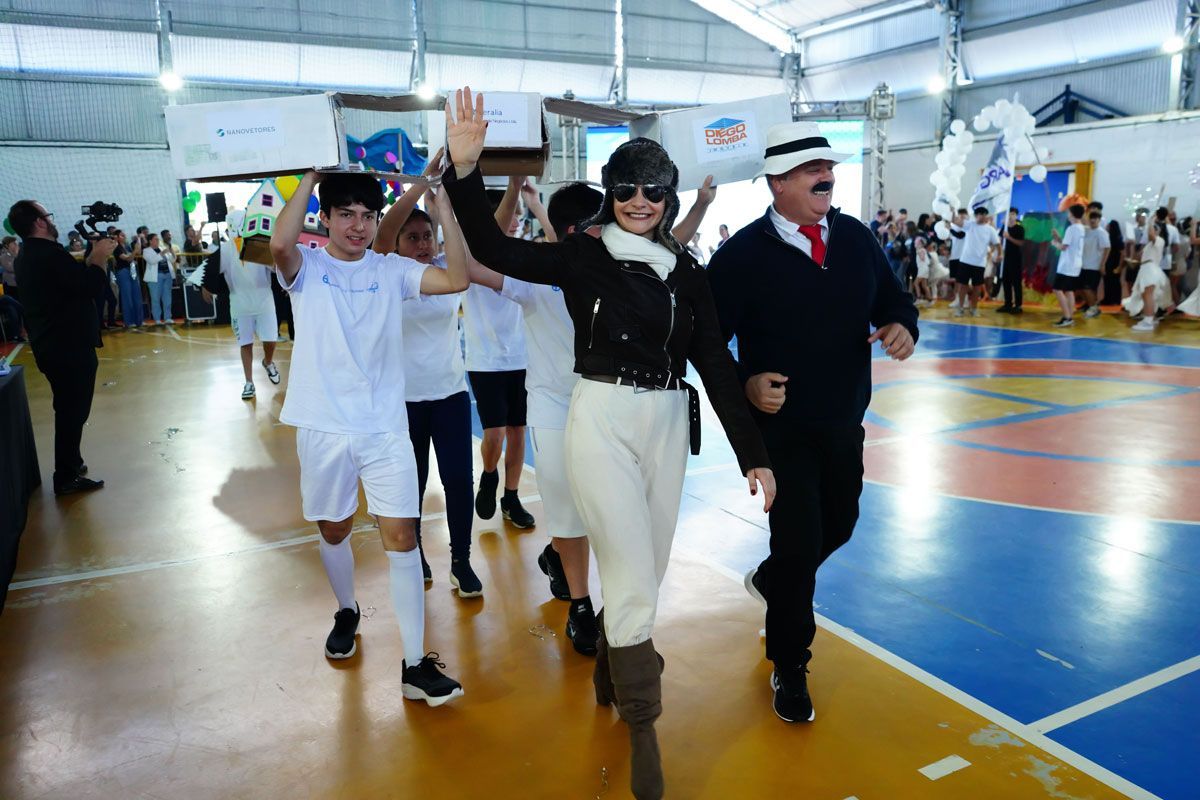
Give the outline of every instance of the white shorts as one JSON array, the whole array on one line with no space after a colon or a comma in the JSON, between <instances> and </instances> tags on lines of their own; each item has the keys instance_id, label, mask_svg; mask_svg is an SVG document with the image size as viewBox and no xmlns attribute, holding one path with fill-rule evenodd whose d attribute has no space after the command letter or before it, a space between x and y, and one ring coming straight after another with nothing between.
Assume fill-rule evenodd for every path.
<instances>
[{"instance_id":1,"label":"white shorts","mask_svg":"<svg viewBox=\"0 0 1200 800\"><path fill-rule=\"evenodd\" d=\"M586 529L575 506L570 490L566 472L565 445L565 431L560 429L531 427L529 431L534 452L536 481L543 504L544 523L541 527L552 537L563 538L578 538L586 536Z\"/></svg>"},{"instance_id":2,"label":"white shorts","mask_svg":"<svg viewBox=\"0 0 1200 800\"><path fill-rule=\"evenodd\" d=\"M256 314L242 314L232 318L232 328L239 346L252 345L256 332L261 342L276 342L279 337L278 323L274 307L268 307Z\"/></svg>"},{"instance_id":3,"label":"white shorts","mask_svg":"<svg viewBox=\"0 0 1200 800\"><path fill-rule=\"evenodd\" d=\"M398 518L417 518L419 514L417 467L411 440L406 433L346 434L327 433L304 428L297 428L297 445L301 474L300 484L304 517L309 521L340 521L351 517L358 509L358 484L361 479L370 515Z\"/></svg>"}]
</instances>

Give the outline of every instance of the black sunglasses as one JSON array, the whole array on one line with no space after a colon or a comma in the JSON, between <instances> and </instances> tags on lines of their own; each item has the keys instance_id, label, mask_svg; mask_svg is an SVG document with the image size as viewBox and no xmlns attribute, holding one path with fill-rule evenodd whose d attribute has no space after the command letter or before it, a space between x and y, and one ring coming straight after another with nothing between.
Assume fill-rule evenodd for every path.
<instances>
[{"instance_id":1,"label":"black sunglasses","mask_svg":"<svg viewBox=\"0 0 1200 800\"><path fill-rule=\"evenodd\" d=\"M668 187L655 184L640 185L630 184L617 184L612 187L613 197L619 202L628 202L636 195L639 189L647 202L656 203L663 201Z\"/></svg>"}]
</instances>

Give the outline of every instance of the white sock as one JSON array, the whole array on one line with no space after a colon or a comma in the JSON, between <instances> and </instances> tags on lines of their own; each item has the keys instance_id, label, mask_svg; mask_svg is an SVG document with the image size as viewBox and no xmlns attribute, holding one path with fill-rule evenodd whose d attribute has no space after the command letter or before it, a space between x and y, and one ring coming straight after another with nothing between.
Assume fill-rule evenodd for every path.
<instances>
[{"instance_id":1,"label":"white sock","mask_svg":"<svg viewBox=\"0 0 1200 800\"><path fill-rule=\"evenodd\" d=\"M390 590L394 609L401 633L405 661L407 666L414 666L424 657L424 582L419 550L415 548L406 552L386 551L390 564Z\"/></svg>"},{"instance_id":2,"label":"white sock","mask_svg":"<svg viewBox=\"0 0 1200 800\"><path fill-rule=\"evenodd\" d=\"M340 608L356 609L354 586L354 569L355 565L351 542L352 537L348 536L335 546L327 542L322 536L319 540L319 550L324 567Z\"/></svg>"}]
</instances>

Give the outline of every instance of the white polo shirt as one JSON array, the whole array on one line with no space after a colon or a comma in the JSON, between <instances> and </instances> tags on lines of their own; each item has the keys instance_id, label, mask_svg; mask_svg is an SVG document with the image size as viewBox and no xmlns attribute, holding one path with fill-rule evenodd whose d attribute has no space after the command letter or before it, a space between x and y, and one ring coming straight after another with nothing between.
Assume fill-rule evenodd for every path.
<instances>
[{"instance_id":1,"label":"white polo shirt","mask_svg":"<svg viewBox=\"0 0 1200 800\"><path fill-rule=\"evenodd\" d=\"M571 394L579 377L574 371L574 328L560 287L536 284L505 277L501 294L522 308L528 351L528 368L525 384L528 404L527 417L528 425L535 428L565 430Z\"/></svg>"},{"instance_id":2,"label":"white polo shirt","mask_svg":"<svg viewBox=\"0 0 1200 800\"><path fill-rule=\"evenodd\" d=\"M441 295L419 295L404 302L402 319L405 363L405 401L412 402L440 400L466 390L465 370L458 319L462 293ZM439 255L432 261L435 268L446 269L446 257Z\"/></svg>"},{"instance_id":3,"label":"white polo shirt","mask_svg":"<svg viewBox=\"0 0 1200 800\"><path fill-rule=\"evenodd\" d=\"M325 248L313 249L297 244L302 259L300 269L289 284L280 276L282 286L290 294L298 332L293 351L287 393L279 420L297 427L338 434L408 433L407 410L405 405L404 300L417 297L426 265L394 254L384 255L368 250L359 261L347 262L332 258Z\"/></svg>"},{"instance_id":4,"label":"white polo shirt","mask_svg":"<svg viewBox=\"0 0 1200 800\"><path fill-rule=\"evenodd\" d=\"M463 296L463 325L466 349L465 363L467 371L496 372L527 369L527 357L521 307L492 289L473 284Z\"/></svg>"}]
</instances>

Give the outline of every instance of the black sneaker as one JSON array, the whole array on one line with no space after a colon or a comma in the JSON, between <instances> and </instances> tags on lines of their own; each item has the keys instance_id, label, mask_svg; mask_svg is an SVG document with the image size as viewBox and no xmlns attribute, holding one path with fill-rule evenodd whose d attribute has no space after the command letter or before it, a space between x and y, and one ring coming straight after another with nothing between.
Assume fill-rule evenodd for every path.
<instances>
[{"instance_id":1,"label":"black sneaker","mask_svg":"<svg viewBox=\"0 0 1200 800\"><path fill-rule=\"evenodd\" d=\"M1011 306L1003 305L995 310L996 313L1012 313L1013 310Z\"/></svg>"},{"instance_id":2,"label":"black sneaker","mask_svg":"<svg viewBox=\"0 0 1200 800\"><path fill-rule=\"evenodd\" d=\"M93 480L78 474L76 477L66 483L55 487L54 491L56 495L60 496L83 492L95 491L104 487L104 480Z\"/></svg>"},{"instance_id":3,"label":"black sneaker","mask_svg":"<svg viewBox=\"0 0 1200 800\"><path fill-rule=\"evenodd\" d=\"M537 562L540 569L549 579L551 593L557 599L567 601L571 599L570 590L561 561L559 554L555 551L552 544L548 544L538 557Z\"/></svg>"},{"instance_id":4,"label":"black sneaker","mask_svg":"<svg viewBox=\"0 0 1200 800\"><path fill-rule=\"evenodd\" d=\"M1023 310L1021 306L1017 306L1013 308L1012 308L1010 313L1015 314L1023 314Z\"/></svg>"},{"instance_id":5,"label":"black sneaker","mask_svg":"<svg viewBox=\"0 0 1200 800\"><path fill-rule=\"evenodd\" d=\"M432 584L433 580L431 568L424 556L422 551L421 556L421 561L423 577L423 580L426 585Z\"/></svg>"},{"instance_id":6,"label":"black sneaker","mask_svg":"<svg viewBox=\"0 0 1200 800\"><path fill-rule=\"evenodd\" d=\"M516 527L522 529L527 529L535 526L535 519L522 505L516 496L510 497L506 496L501 498L500 503L503 517Z\"/></svg>"},{"instance_id":7,"label":"black sneaker","mask_svg":"<svg viewBox=\"0 0 1200 800\"><path fill-rule=\"evenodd\" d=\"M750 570L744 577L744 585L749 594L765 606L767 605L766 596L766 576L764 571L759 566Z\"/></svg>"},{"instance_id":8,"label":"black sneaker","mask_svg":"<svg viewBox=\"0 0 1200 800\"><path fill-rule=\"evenodd\" d=\"M571 641L575 650L582 655L595 656L597 652L599 637L599 627L589 599L584 598L579 600L574 600L569 611L566 626L566 635Z\"/></svg>"},{"instance_id":9,"label":"black sneaker","mask_svg":"<svg viewBox=\"0 0 1200 800\"><path fill-rule=\"evenodd\" d=\"M496 508L496 490L498 486L498 471L489 472L481 473L478 491L475 498L475 509L477 514L481 519L488 520L494 516Z\"/></svg>"},{"instance_id":10,"label":"black sneaker","mask_svg":"<svg viewBox=\"0 0 1200 800\"><path fill-rule=\"evenodd\" d=\"M402 660L402 693L405 698L411 700L423 700L433 707L441 705L464 694L461 684L441 673L439 668L445 668L445 664L439 661L440 655L435 652L430 652L423 657L418 664L410 667Z\"/></svg>"},{"instance_id":11,"label":"black sneaker","mask_svg":"<svg viewBox=\"0 0 1200 800\"><path fill-rule=\"evenodd\" d=\"M803 721L812 722L815 718L815 712L808 692L806 675L808 671L805 666L789 667L781 667L777 665L771 676L771 686L774 692L773 707L777 716L785 722L792 723Z\"/></svg>"},{"instance_id":12,"label":"black sneaker","mask_svg":"<svg viewBox=\"0 0 1200 800\"><path fill-rule=\"evenodd\" d=\"M482 583L471 567L469 560L463 559L452 559L450 575L450 582L457 591L460 598L470 598L482 596Z\"/></svg>"},{"instance_id":13,"label":"black sneaker","mask_svg":"<svg viewBox=\"0 0 1200 800\"><path fill-rule=\"evenodd\" d=\"M328 658L338 660L350 658L355 654L357 649L355 636L360 622L360 613L357 603L355 609L342 608L336 613L334 626L327 639L325 647L325 653Z\"/></svg>"}]
</instances>

